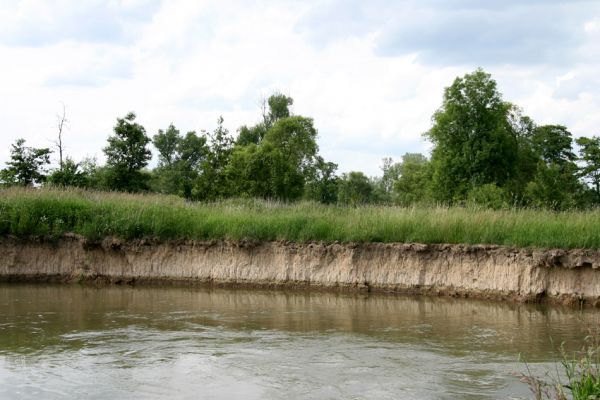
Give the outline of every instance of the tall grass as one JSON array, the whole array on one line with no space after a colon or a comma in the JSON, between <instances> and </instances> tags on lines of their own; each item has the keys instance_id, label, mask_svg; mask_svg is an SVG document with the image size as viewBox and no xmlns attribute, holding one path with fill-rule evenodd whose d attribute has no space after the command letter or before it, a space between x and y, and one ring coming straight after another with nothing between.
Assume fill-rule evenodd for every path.
<instances>
[{"instance_id":1,"label":"tall grass","mask_svg":"<svg viewBox=\"0 0 600 400\"><path fill-rule=\"evenodd\" d=\"M570 399L577 400L600 400L600 332L597 328L590 330L590 334L585 338L585 342L580 350L569 354L562 344L560 348L560 361L556 367L556 376L549 371L545 374L549 379L544 379L534 375L527 364L527 374L521 374L521 381L528 385L536 400L566 400ZM562 370L563 380L559 375Z\"/></svg>"},{"instance_id":2,"label":"tall grass","mask_svg":"<svg viewBox=\"0 0 600 400\"><path fill-rule=\"evenodd\" d=\"M409 208L382 206L367 206L357 207L327 206L309 202L289 204L254 200L230 200L217 203L189 203L174 196L142 195L74 190L10 188L0 191L0 235L28 236L57 236L67 232L77 233L93 240L115 235L124 239L142 238L207 240L212 239L241 239L340 242L410 242L435 243L495 244L525 247L600 248L600 211L570 212L558 213L547 211L517 209L498 211L453 207Z\"/></svg>"}]
</instances>

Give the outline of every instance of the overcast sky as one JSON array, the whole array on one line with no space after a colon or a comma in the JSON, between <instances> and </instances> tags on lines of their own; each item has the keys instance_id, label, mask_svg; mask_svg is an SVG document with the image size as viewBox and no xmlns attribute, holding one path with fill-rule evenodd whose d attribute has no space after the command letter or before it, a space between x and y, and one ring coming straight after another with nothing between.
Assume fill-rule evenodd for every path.
<instances>
[{"instance_id":1,"label":"overcast sky","mask_svg":"<svg viewBox=\"0 0 600 400\"><path fill-rule=\"evenodd\" d=\"M293 113L313 117L319 133L320 150L326 159L339 163L340 171L361 170L370 175L378 174L382 156L398 158L406 152L428 152L428 145L420 135L430 127L432 113L440 106L443 90L456 77L482 67L494 76L505 99L517 104L539 124L564 123L575 135L600 135L600 1L509 0L319 1L157 1L135 0L89 1L0 0L0 163L8 159L10 144L21 136L33 147L49 147L56 133L56 115L65 103L70 124L64 138L68 153L76 159L92 155L103 161L102 149L118 117L134 110L150 136L173 122L181 131L213 129L220 114L233 134L240 125L259 122L261 99L278 90L294 98Z\"/></svg>"}]
</instances>

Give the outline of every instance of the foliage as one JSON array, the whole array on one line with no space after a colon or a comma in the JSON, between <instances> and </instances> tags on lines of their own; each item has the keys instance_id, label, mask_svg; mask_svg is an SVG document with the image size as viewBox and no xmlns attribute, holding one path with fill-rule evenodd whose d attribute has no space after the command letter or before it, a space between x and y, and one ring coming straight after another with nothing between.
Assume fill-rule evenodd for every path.
<instances>
[{"instance_id":1,"label":"foliage","mask_svg":"<svg viewBox=\"0 0 600 400\"><path fill-rule=\"evenodd\" d=\"M144 127L135 122L136 114L130 113L123 118L117 118L117 123L114 129L114 135L108 138L108 144L103 150L107 157L106 186L111 189L134 192L147 189L147 184L148 174L142 173L141 169L147 165L151 157L151 153L147 146L150 141L146 134Z\"/></svg>"},{"instance_id":2,"label":"foliage","mask_svg":"<svg viewBox=\"0 0 600 400\"><path fill-rule=\"evenodd\" d=\"M572 208L577 205L577 197L583 189L575 174L576 168L575 163L570 163L563 165L553 163L547 164L540 162L533 180L527 184L525 195L525 199L528 205L540 208L547 208L555 210L564 210Z\"/></svg>"},{"instance_id":3,"label":"foliage","mask_svg":"<svg viewBox=\"0 0 600 400\"><path fill-rule=\"evenodd\" d=\"M233 150L234 141L229 132L223 125L224 120L221 116L217 121L217 127L212 133L208 133L209 143L205 156L200 165L201 173L195 183L191 193L192 198L198 200L214 200L230 196L231 190L227 176L227 167L230 161Z\"/></svg>"},{"instance_id":4,"label":"foliage","mask_svg":"<svg viewBox=\"0 0 600 400\"><path fill-rule=\"evenodd\" d=\"M69 157L62 163L62 167L53 171L47 178L47 182L53 185L65 187L69 186L85 188L86 187L90 187L90 175L89 171L82 167L82 163L77 163Z\"/></svg>"},{"instance_id":5,"label":"foliage","mask_svg":"<svg viewBox=\"0 0 600 400\"><path fill-rule=\"evenodd\" d=\"M304 192L305 199L319 202L325 204L332 204L338 201L338 191L339 179L335 173L337 169L337 164L330 162L326 162L322 157L317 156L313 171L311 173Z\"/></svg>"},{"instance_id":6,"label":"foliage","mask_svg":"<svg viewBox=\"0 0 600 400\"><path fill-rule=\"evenodd\" d=\"M339 203L355 206L368 203L372 197L374 188L369 179L361 172L353 171L348 173L344 173L339 181L338 198Z\"/></svg>"},{"instance_id":7,"label":"foliage","mask_svg":"<svg viewBox=\"0 0 600 400\"><path fill-rule=\"evenodd\" d=\"M240 196L268 198L290 201L298 199L303 196L306 183L311 181L315 190L318 174L322 173L326 180L325 185L319 189L328 202L331 194L322 191L331 189L328 175L333 164L328 165L318 158L318 147L316 143L317 132L313 125L313 119L300 116L290 116L289 107L293 99L277 93L269 98L269 113L263 115L264 122L252 128L242 127L227 170L228 183L233 194Z\"/></svg>"},{"instance_id":8,"label":"foliage","mask_svg":"<svg viewBox=\"0 0 600 400\"><path fill-rule=\"evenodd\" d=\"M154 178L153 185L156 192L168 194L176 194L188 199L192 198L192 193L194 185L202 172L201 167L203 162L207 159L208 149L205 136L199 136L193 131L189 132L184 136L171 124L166 131L160 130L153 138L153 142L159 153L158 165L154 172Z\"/></svg>"},{"instance_id":9,"label":"foliage","mask_svg":"<svg viewBox=\"0 0 600 400\"><path fill-rule=\"evenodd\" d=\"M431 170L429 160L421 154L417 153L407 153L402 157L402 161L399 166L398 171L400 175L394 184L394 191L396 194L396 200L398 204L407 205L426 202L428 198L428 188L431 178Z\"/></svg>"},{"instance_id":10,"label":"foliage","mask_svg":"<svg viewBox=\"0 0 600 400\"><path fill-rule=\"evenodd\" d=\"M536 400L550 399L561 400L567 400L570 398L574 400L595 400L600 399L600 337L597 332L592 331L591 335L585 338L585 343L581 349L571 354L565 350L564 342L560 349L561 358L560 363L567 380L565 385L558 376L552 377L548 381L534 375L527 365L527 374L521 375L521 381L528 384Z\"/></svg>"},{"instance_id":11,"label":"foliage","mask_svg":"<svg viewBox=\"0 0 600 400\"><path fill-rule=\"evenodd\" d=\"M487 184L475 187L470 190L468 196L467 203L471 206L487 208L498 210L504 208L508 208L508 204L505 191L501 188L494 184Z\"/></svg>"},{"instance_id":12,"label":"foliage","mask_svg":"<svg viewBox=\"0 0 600 400\"><path fill-rule=\"evenodd\" d=\"M267 133L261 142L257 145L240 146L235 149L228 172L236 193L257 197L285 200L295 200L302 196L307 175L313 166L317 149L315 140L316 131L312 126L312 120L307 118L295 116L279 120Z\"/></svg>"},{"instance_id":13,"label":"foliage","mask_svg":"<svg viewBox=\"0 0 600 400\"><path fill-rule=\"evenodd\" d=\"M263 109L262 122L252 127L243 126L239 128L236 144L244 146L250 144L259 144L270 128L280 119L287 118L291 116L290 106L293 105L293 99L280 93L273 93L263 104Z\"/></svg>"},{"instance_id":14,"label":"foliage","mask_svg":"<svg viewBox=\"0 0 600 400\"><path fill-rule=\"evenodd\" d=\"M10 161L7 162L8 167L1 171L0 176L0 180L4 186L16 185L25 186L30 186L44 182L46 178L44 166L50 163L50 157L51 151L47 148L36 148L25 146L25 139L17 139L10 151Z\"/></svg>"},{"instance_id":15,"label":"foliage","mask_svg":"<svg viewBox=\"0 0 600 400\"><path fill-rule=\"evenodd\" d=\"M395 203L394 183L400 178L400 163L394 163L392 157L385 157L382 161L381 169L382 173L382 177L372 177L371 181L373 188L373 194L372 198L373 202L390 204Z\"/></svg>"},{"instance_id":16,"label":"foliage","mask_svg":"<svg viewBox=\"0 0 600 400\"><path fill-rule=\"evenodd\" d=\"M265 125L269 128L276 122L281 119L290 117L291 113L289 108L293 105L293 99L280 93L275 93L271 95L267 101L268 105L269 111L268 113L263 115Z\"/></svg>"},{"instance_id":17,"label":"foliage","mask_svg":"<svg viewBox=\"0 0 600 400\"><path fill-rule=\"evenodd\" d=\"M465 199L469 190L473 187L494 182L501 187L517 174L515 169L518 146L516 135L509 120L510 104L503 101L491 76L480 69L472 73L455 79L452 85L445 89L442 107L433 115L433 126L425 135L434 145L432 152L432 178L433 194L437 200L445 202L459 201Z\"/></svg>"},{"instance_id":18,"label":"foliage","mask_svg":"<svg viewBox=\"0 0 600 400\"><path fill-rule=\"evenodd\" d=\"M583 163L580 173L580 175L591 183L595 194L595 200L596 204L600 204L600 137L594 136L592 138L582 137L578 138L576 141L580 148L579 152L580 154L580 158Z\"/></svg>"},{"instance_id":19,"label":"foliage","mask_svg":"<svg viewBox=\"0 0 600 400\"><path fill-rule=\"evenodd\" d=\"M572 150L572 136L565 126L559 125L544 125L535 128L533 131L531 141L534 149L545 163L552 164L563 165L575 161L576 157Z\"/></svg>"}]
</instances>

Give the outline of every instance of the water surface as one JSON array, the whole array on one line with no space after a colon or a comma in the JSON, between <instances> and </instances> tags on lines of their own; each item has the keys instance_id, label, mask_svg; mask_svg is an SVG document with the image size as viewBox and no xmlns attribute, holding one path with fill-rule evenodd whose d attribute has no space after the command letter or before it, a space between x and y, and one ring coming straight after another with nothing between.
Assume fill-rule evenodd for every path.
<instances>
[{"instance_id":1,"label":"water surface","mask_svg":"<svg viewBox=\"0 0 600 400\"><path fill-rule=\"evenodd\" d=\"M0 284L0 398L45 399L79 398L284 399L475 399L529 398L529 390L513 374L526 370L517 357L527 358L533 371L541 372L552 367L558 344L564 341L571 349L580 346L588 328L600 324L600 312L441 298L380 296L273 291L219 290L173 287L109 287Z\"/></svg>"}]
</instances>

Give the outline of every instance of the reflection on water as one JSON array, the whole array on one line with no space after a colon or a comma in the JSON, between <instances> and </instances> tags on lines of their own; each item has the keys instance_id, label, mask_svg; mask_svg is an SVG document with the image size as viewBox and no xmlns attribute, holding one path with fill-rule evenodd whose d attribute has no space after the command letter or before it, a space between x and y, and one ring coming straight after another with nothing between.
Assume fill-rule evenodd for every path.
<instances>
[{"instance_id":1,"label":"reflection on water","mask_svg":"<svg viewBox=\"0 0 600 400\"><path fill-rule=\"evenodd\" d=\"M523 371L518 354L530 361L534 369L544 370L554 358L554 349L563 341L578 348L589 327L600 323L600 312L439 298L350 295L316 293L194 289L184 288L54 286L46 285L0 285L0 398L94 398L313 399L330 399L527 398L529 390L510 373Z\"/></svg>"}]
</instances>

